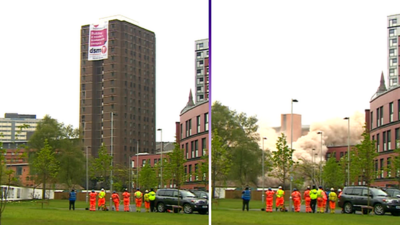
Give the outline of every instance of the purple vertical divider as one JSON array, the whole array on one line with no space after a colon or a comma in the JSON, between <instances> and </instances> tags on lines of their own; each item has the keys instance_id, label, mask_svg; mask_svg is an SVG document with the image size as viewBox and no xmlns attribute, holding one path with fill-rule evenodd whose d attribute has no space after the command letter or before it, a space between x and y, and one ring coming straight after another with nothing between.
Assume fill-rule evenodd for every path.
<instances>
[{"instance_id":1,"label":"purple vertical divider","mask_svg":"<svg viewBox=\"0 0 400 225\"><path fill-rule=\"evenodd\" d=\"M211 134L212 130L212 115L211 117L212 111L212 60L212 0L209 0L208 9L209 9L208 16L209 14L208 21L208 28L209 34L208 32L209 44L209 78L208 76L209 82L209 115L208 113L209 121L209 139L208 137L209 143L209 154L209 192L210 194L212 190L211 185L211 178L212 170L211 172L212 158L211 150L212 136ZM212 224L211 220L212 210L212 198L210 198L209 201L209 224Z\"/></svg>"}]
</instances>

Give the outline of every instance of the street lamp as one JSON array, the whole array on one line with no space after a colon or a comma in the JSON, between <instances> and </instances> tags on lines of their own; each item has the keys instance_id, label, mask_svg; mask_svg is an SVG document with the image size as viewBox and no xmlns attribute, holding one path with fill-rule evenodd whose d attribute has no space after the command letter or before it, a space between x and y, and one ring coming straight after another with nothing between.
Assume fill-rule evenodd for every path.
<instances>
[{"instance_id":1,"label":"street lamp","mask_svg":"<svg viewBox=\"0 0 400 225\"><path fill-rule=\"evenodd\" d=\"M264 154L264 140L267 140L267 137L263 137L262 148L262 177L263 175L262 180L262 203L264 203L264 195L265 179L264 164L265 157Z\"/></svg>"},{"instance_id":2,"label":"street lamp","mask_svg":"<svg viewBox=\"0 0 400 225\"><path fill-rule=\"evenodd\" d=\"M293 148L293 104L294 102L298 102L298 100L296 99L291 99L291 151ZM293 181L292 172L292 167L291 165L290 172L290 194L289 209L292 210L292 203L291 199L292 187L292 179Z\"/></svg>"},{"instance_id":3,"label":"street lamp","mask_svg":"<svg viewBox=\"0 0 400 225\"><path fill-rule=\"evenodd\" d=\"M348 167L348 181L347 185L350 186L350 119L349 117L345 117L344 120L348 120L348 149L347 153Z\"/></svg>"},{"instance_id":4,"label":"street lamp","mask_svg":"<svg viewBox=\"0 0 400 225\"><path fill-rule=\"evenodd\" d=\"M159 131L160 131L161 145L161 165L160 170L161 180L160 184L161 182L161 188L163 188L163 172L162 174L163 170L163 149L162 134L162 129L160 128L156 130Z\"/></svg>"},{"instance_id":5,"label":"street lamp","mask_svg":"<svg viewBox=\"0 0 400 225\"><path fill-rule=\"evenodd\" d=\"M320 180L319 184L321 187L322 183L322 136L323 132L321 131L320 131L316 133L321 135L321 140L320 155Z\"/></svg>"},{"instance_id":6,"label":"street lamp","mask_svg":"<svg viewBox=\"0 0 400 225\"><path fill-rule=\"evenodd\" d=\"M314 184L315 182L315 173L314 160L314 156L315 154L314 153L315 149L312 149L312 160L313 174L313 180L312 178L313 182Z\"/></svg>"},{"instance_id":7,"label":"street lamp","mask_svg":"<svg viewBox=\"0 0 400 225\"><path fill-rule=\"evenodd\" d=\"M113 112L111 112L111 148L111 162L110 179L110 208L112 208L112 199L113 185L113 139L114 119L114 115L118 115Z\"/></svg>"},{"instance_id":8,"label":"street lamp","mask_svg":"<svg viewBox=\"0 0 400 225\"><path fill-rule=\"evenodd\" d=\"M86 146L86 203L88 203L88 186L89 188L88 183L88 156L89 158L88 154L88 150L90 147L91 146Z\"/></svg>"},{"instance_id":9,"label":"street lamp","mask_svg":"<svg viewBox=\"0 0 400 225\"><path fill-rule=\"evenodd\" d=\"M136 183L135 185L136 189L139 188L139 169L140 167L139 160L138 156L139 158L139 140L137 140L137 152L136 157L137 155L136 160L137 163L136 168L137 175L136 177L137 179L136 178Z\"/></svg>"}]
</instances>

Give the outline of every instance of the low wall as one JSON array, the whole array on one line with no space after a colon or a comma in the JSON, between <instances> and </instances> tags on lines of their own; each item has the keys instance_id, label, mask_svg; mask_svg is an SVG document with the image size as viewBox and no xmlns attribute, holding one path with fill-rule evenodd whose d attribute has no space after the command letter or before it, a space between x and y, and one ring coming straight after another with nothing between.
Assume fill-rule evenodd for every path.
<instances>
[{"instance_id":1,"label":"low wall","mask_svg":"<svg viewBox=\"0 0 400 225\"><path fill-rule=\"evenodd\" d=\"M225 190L225 198L228 199L241 199L242 193L242 191L240 190ZM262 198L262 191L251 191L251 199L254 200L261 200ZM290 198L290 191L288 190L285 191L285 195L284 197L285 201L288 201ZM275 200L275 197L274 198Z\"/></svg>"}]
</instances>

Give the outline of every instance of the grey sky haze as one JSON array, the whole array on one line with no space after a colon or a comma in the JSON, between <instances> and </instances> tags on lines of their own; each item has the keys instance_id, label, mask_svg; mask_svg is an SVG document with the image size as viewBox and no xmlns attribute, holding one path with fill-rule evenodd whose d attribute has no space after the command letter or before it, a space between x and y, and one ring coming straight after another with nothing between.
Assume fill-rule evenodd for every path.
<instances>
[{"instance_id":1,"label":"grey sky haze","mask_svg":"<svg viewBox=\"0 0 400 225\"><path fill-rule=\"evenodd\" d=\"M258 1L254 0L244 1L233 0L226 4L222 1L213 1L212 6L213 13L212 18L212 101L219 101L232 109L252 115L257 115L261 126L280 126L280 114L290 113L292 97L300 102L294 104L294 113L302 114L302 124L306 125L331 118L351 116L357 111L363 113L369 106L369 101L378 88L382 70L387 82L387 16L400 13L400 1L394 1L293 1Z\"/></svg>"},{"instance_id":2,"label":"grey sky haze","mask_svg":"<svg viewBox=\"0 0 400 225\"><path fill-rule=\"evenodd\" d=\"M104 1L35 1L2 1L0 8L0 18L2 22L2 34L0 38L3 48L0 56L1 68L1 94L0 117L9 112L24 114L36 114L39 119L47 114L61 122L72 125L77 129L79 121L79 89L80 67L80 30L82 25L96 24L100 18L119 14L139 22L140 26L156 33L156 92L157 121L156 128L163 128L163 141L175 141L175 121L179 121L179 113L186 105L190 89L194 89L195 61L195 40L208 38L208 2L203 0L190 1L180 0L165 1L161 0L142 1L138 0L122 1L118 0ZM157 132L157 141L160 141L159 132Z\"/></svg>"}]
</instances>

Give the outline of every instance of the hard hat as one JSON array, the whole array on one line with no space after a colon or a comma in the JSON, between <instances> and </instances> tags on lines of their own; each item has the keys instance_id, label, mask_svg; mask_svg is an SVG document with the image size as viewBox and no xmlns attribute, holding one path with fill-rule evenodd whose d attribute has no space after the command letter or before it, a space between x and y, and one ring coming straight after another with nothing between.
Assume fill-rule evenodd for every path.
<instances>
[{"instance_id":1,"label":"hard hat","mask_svg":"<svg viewBox=\"0 0 400 225\"><path fill-rule=\"evenodd\" d=\"M334 188L329 189L332 191L334 191Z\"/></svg>"},{"instance_id":2,"label":"hard hat","mask_svg":"<svg viewBox=\"0 0 400 225\"><path fill-rule=\"evenodd\" d=\"M138 187L136 190L140 190Z\"/></svg>"},{"instance_id":3,"label":"hard hat","mask_svg":"<svg viewBox=\"0 0 400 225\"><path fill-rule=\"evenodd\" d=\"M150 191L146 190L144 191L147 193Z\"/></svg>"},{"instance_id":4,"label":"hard hat","mask_svg":"<svg viewBox=\"0 0 400 225\"><path fill-rule=\"evenodd\" d=\"M116 191L113 191L113 193L116 193Z\"/></svg>"},{"instance_id":5,"label":"hard hat","mask_svg":"<svg viewBox=\"0 0 400 225\"><path fill-rule=\"evenodd\" d=\"M282 189L282 186L277 187L280 189Z\"/></svg>"},{"instance_id":6,"label":"hard hat","mask_svg":"<svg viewBox=\"0 0 400 225\"><path fill-rule=\"evenodd\" d=\"M293 191L297 191L297 188L294 188Z\"/></svg>"},{"instance_id":7,"label":"hard hat","mask_svg":"<svg viewBox=\"0 0 400 225\"><path fill-rule=\"evenodd\" d=\"M319 186L319 189L323 189L322 186Z\"/></svg>"},{"instance_id":8,"label":"hard hat","mask_svg":"<svg viewBox=\"0 0 400 225\"><path fill-rule=\"evenodd\" d=\"M310 186L307 186L307 189L310 189Z\"/></svg>"},{"instance_id":9,"label":"hard hat","mask_svg":"<svg viewBox=\"0 0 400 225\"><path fill-rule=\"evenodd\" d=\"M104 191L104 188L102 188L101 191Z\"/></svg>"},{"instance_id":10,"label":"hard hat","mask_svg":"<svg viewBox=\"0 0 400 225\"><path fill-rule=\"evenodd\" d=\"M125 191L128 191L127 187L126 189L125 187Z\"/></svg>"},{"instance_id":11,"label":"hard hat","mask_svg":"<svg viewBox=\"0 0 400 225\"><path fill-rule=\"evenodd\" d=\"M267 189L270 191L273 189L269 188Z\"/></svg>"},{"instance_id":12,"label":"hard hat","mask_svg":"<svg viewBox=\"0 0 400 225\"><path fill-rule=\"evenodd\" d=\"M339 187L338 191L341 192L342 191Z\"/></svg>"}]
</instances>

